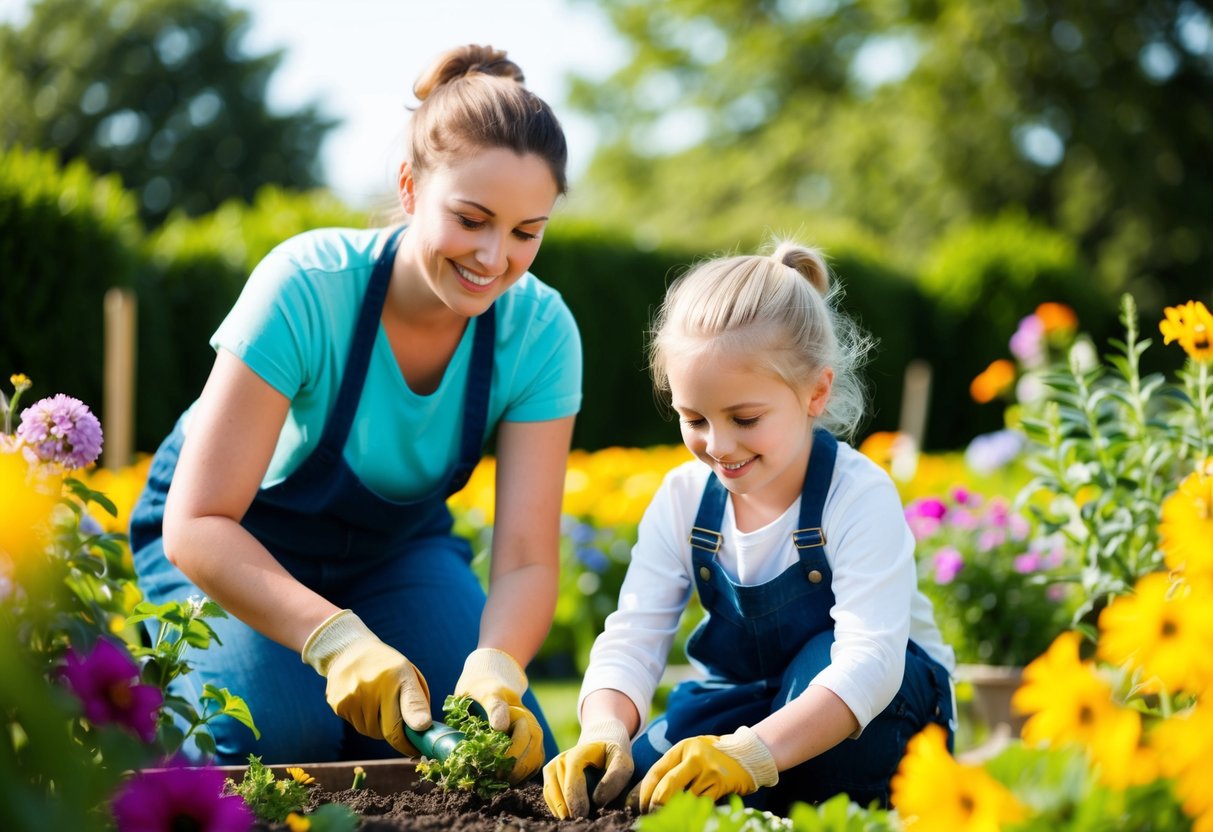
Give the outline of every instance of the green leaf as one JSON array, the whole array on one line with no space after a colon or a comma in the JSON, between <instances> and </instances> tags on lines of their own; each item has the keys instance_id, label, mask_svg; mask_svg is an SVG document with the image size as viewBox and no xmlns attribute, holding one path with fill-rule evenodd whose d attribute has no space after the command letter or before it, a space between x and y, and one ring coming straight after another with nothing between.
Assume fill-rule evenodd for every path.
<instances>
[{"instance_id":1,"label":"green leaf","mask_svg":"<svg viewBox=\"0 0 1213 832\"><path fill-rule=\"evenodd\" d=\"M226 688L220 688L207 682L204 687L201 699L216 702L219 714L232 717L249 728L258 740L261 735L255 725L247 703L240 697L233 694Z\"/></svg>"}]
</instances>

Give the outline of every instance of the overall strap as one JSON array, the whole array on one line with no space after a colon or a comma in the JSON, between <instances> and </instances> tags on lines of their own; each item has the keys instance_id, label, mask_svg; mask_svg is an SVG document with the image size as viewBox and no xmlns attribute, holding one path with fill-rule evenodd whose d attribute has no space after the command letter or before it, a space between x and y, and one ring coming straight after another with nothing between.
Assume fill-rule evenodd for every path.
<instances>
[{"instance_id":1,"label":"overall strap","mask_svg":"<svg viewBox=\"0 0 1213 832\"><path fill-rule=\"evenodd\" d=\"M496 323L495 318L496 308L494 304L472 321L475 330L466 389L459 458L448 482L447 497L455 493L465 486L482 455L494 365Z\"/></svg>"},{"instance_id":2,"label":"overall strap","mask_svg":"<svg viewBox=\"0 0 1213 832\"><path fill-rule=\"evenodd\" d=\"M334 408L327 421L319 446L339 457L344 448L360 399L377 334L397 248L403 231L403 227L394 231L387 240L373 268L369 283L360 307Z\"/></svg>"},{"instance_id":3,"label":"overall strap","mask_svg":"<svg viewBox=\"0 0 1213 832\"><path fill-rule=\"evenodd\" d=\"M709 476L705 485L694 524L688 539L694 553L700 553L712 559L721 547L723 538L720 532L728 493L713 471Z\"/></svg>"},{"instance_id":4,"label":"overall strap","mask_svg":"<svg viewBox=\"0 0 1213 832\"><path fill-rule=\"evenodd\" d=\"M808 549L822 547L826 544L823 528L823 510L831 482L837 455L837 439L826 430L816 430L814 436L813 446L802 492L798 528L792 535L793 543L802 554Z\"/></svg>"}]
</instances>

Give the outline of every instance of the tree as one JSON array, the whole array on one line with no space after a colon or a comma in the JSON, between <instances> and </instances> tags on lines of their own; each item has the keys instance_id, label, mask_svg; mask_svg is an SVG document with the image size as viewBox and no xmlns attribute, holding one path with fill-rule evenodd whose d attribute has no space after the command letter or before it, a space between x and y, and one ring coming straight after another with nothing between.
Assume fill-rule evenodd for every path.
<instances>
[{"instance_id":1,"label":"tree","mask_svg":"<svg viewBox=\"0 0 1213 832\"><path fill-rule=\"evenodd\" d=\"M639 239L728 246L752 243L769 228L821 237L841 218L882 235L909 265L917 261L947 227L996 217L1012 206L1076 239L1106 290L1133 289L1144 310L1209 292L1213 265L1213 39L1208 0L916 0L899 4L868 0L671 0L660 4L603 0L614 26L632 47L632 61L609 79L574 83L572 103L598 120L603 142L571 205L637 227ZM691 137L686 145L671 144L670 136Z\"/></svg>"},{"instance_id":2,"label":"tree","mask_svg":"<svg viewBox=\"0 0 1213 832\"><path fill-rule=\"evenodd\" d=\"M319 184L318 147L335 122L320 116L314 106L289 116L270 113L265 100L268 81L282 59L281 51L250 57L241 46L249 15L229 7L226 0L40 0L31 7L29 21L20 28L0 25L0 146L20 145L57 150L65 163L78 158L100 173L116 172L139 198L141 216L155 227L175 208L197 216L234 197L250 202L259 187L270 183L301 190Z\"/></svg>"}]
</instances>

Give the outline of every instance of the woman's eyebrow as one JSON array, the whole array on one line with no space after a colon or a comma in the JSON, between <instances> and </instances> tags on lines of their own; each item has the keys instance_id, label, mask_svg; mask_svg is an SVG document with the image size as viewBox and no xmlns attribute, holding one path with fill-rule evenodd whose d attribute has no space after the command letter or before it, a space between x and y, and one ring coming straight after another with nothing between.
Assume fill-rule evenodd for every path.
<instances>
[{"instance_id":1,"label":"woman's eyebrow","mask_svg":"<svg viewBox=\"0 0 1213 832\"><path fill-rule=\"evenodd\" d=\"M455 201L468 205L486 214L490 217L496 217L496 213L487 207L473 201L459 198ZM526 225L546 221L550 218L545 215L538 217L524 220L518 223L518 225Z\"/></svg>"}]
</instances>

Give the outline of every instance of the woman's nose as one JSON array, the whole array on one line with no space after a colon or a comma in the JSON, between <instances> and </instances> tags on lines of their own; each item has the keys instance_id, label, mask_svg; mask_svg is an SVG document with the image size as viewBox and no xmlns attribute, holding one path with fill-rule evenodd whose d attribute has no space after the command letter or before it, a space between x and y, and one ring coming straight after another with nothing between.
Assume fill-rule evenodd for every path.
<instances>
[{"instance_id":1,"label":"woman's nose","mask_svg":"<svg viewBox=\"0 0 1213 832\"><path fill-rule=\"evenodd\" d=\"M490 234L486 236L476 256L478 262L486 274L494 277L503 274L506 270L508 262L507 252L508 248L507 243L499 236Z\"/></svg>"}]
</instances>

